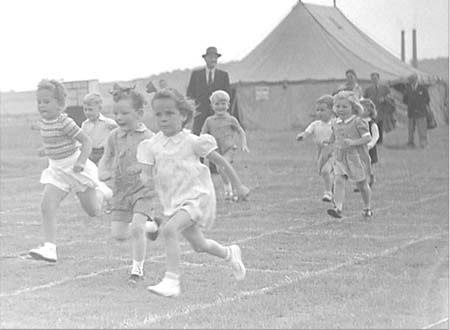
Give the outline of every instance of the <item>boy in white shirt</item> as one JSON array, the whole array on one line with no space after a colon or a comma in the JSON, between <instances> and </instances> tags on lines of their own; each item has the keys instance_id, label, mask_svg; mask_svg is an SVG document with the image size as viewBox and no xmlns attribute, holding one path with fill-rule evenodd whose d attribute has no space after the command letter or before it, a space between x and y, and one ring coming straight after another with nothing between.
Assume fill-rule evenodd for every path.
<instances>
[{"instance_id":1,"label":"boy in white shirt","mask_svg":"<svg viewBox=\"0 0 450 330\"><path fill-rule=\"evenodd\" d=\"M117 127L117 123L113 119L106 117L101 113L102 105L102 100L100 94L96 93L90 93L85 96L83 103L83 110L87 119L83 122L81 128L83 132L91 138L92 142L92 151L89 157L89 159L97 165L103 154L106 141L110 132Z\"/></svg>"},{"instance_id":2,"label":"boy in white shirt","mask_svg":"<svg viewBox=\"0 0 450 330\"><path fill-rule=\"evenodd\" d=\"M324 141L328 141L330 139L332 132L331 124L334 117L333 106L333 97L330 95L322 95L316 102L316 114L318 119L310 124L305 131L298 134L296 140L301 141L310 136L312 136L314 141L317 146L317 162L318 170L324 182L324 192L322 200L326 202L331 202L333 197L332 188L333 183L332 172L332 163L331 159L332 153L332 147L323 144Z\"/></svg>"}]
</instances>

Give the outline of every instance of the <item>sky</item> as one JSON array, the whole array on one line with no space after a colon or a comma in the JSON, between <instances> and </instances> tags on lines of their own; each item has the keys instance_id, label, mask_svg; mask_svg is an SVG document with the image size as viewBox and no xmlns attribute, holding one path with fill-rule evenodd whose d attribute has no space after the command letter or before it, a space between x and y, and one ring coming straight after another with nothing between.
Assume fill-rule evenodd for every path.
<instances>
[{"instance_id":1,"label":"sky","mask_svg":"<svg viewBox=\"0 0 450 330\"><path fill-rule=\"evenodd\" d=\"M0 92L12 91L33 90L42 78L62 79L66 81L92 79L103 81L128 80L177 69L193 68L204 64L202 56L207 46L215 45L222 54L221 62L240 60L256 46L290 11L298 0L106 0L0 0ZM405 29L407 62L411 57L411 30L417 28L418 59L448 56L448 0L336 0L338 8L358 27L395 56L400 56L400 30ZM307 0L303 2L332 6L334 0Z\"/></svg>"}]
</instances>

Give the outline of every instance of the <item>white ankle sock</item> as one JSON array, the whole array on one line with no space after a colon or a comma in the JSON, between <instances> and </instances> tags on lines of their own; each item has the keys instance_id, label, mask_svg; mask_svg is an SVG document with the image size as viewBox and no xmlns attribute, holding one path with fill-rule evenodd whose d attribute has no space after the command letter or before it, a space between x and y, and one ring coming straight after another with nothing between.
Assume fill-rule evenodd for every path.
<instances>
[{"instance_id":1,"label":"white ankle sock","mask_svg":"<svg viewBox=\"0 0 450 330\"><path fill-rule=\"evenodd\" d=\"M227 249L227 254L225 258L225 262L226 260L227 262L231 260L231 250L229 246L225 248Z\"/></svg>"},{"instance_id":2,"label":"white ankle sock","mask_svg":"<svg viewBox=\"0 0 450 330\"><path fill-rule=\"evenodd\" d=\"M179 277L181 277L177 274L172 272L166 272L164 277L171 280L178 282L179 281Z\"/></svg>"},{"instance_id":3,"label":"white ankle sock","mask_svg":"<svg viewBox=\"0 0 450 330\"><path fill-rule=\"evenodd\" d=\"M139 261L133 260L132 269L131 273L134 274L142 276L143 275L143 271L144 259L143 261Z\"/></svg>"},{"instance_id":4,"label":"white ankle sock","mask_svg":"<svg viewBox=\"0 0 450 330\"><path fill-rule=\"evenodd\" d=\"M49 242L45 242L44 245L44 246L52 249L56 249L56 245L53 243Z\"/></svg>"}]
</instances>

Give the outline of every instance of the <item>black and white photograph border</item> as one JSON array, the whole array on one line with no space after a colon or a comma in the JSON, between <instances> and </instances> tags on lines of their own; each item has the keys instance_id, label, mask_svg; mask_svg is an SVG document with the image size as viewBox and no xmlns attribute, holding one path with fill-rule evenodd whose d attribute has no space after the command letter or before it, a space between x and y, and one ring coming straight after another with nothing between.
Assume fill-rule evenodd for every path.
<instances>
[{"instance_id":1,"label":"black and white photograph border","mask_svg":"<svg viewBox=\"0 0 450 330\"><path fill-rule=\"evenodd\" d=\"M280 329L449 329L449 154L448 104L449 86L449 17L447 0L288 0L104 1L8 0L0 2L2 45L0 60L0 329L141 329L145 328Z\"/></svg>"}]
</instances>

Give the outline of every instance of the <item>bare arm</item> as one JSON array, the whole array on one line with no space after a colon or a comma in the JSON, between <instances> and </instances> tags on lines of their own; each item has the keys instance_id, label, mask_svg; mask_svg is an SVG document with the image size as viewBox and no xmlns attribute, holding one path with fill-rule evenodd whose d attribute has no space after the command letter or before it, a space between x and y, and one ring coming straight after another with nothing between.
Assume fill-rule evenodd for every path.
<instances>
[{"instance_id":1,"label":"bare arm","mask_svg":"<svg viewBox=\"0 0 450 330\"><path fill-rule=\"evenodd\" d=\"M140 178L142 182L145 186L153 186L153 177L152 175L153 165L139 163L140 169L141 167Z\"/></svg>"},{"instance_id":2,"label":"bare arm","mask_svg":"<svg viewBox=\"0 0 450 330\"><path fill-rule=\"evenodd\" d=\"M80 131L75 137L76 140L81 143L80 152L81 150L81 152L73 168L74 172L78 173L79 172L83 171L84 167L89 156L92 150L92 142L89 136L87 135L82 131Z\"/></svg>"},{"instance_id":3,"label":"bare arm","mask_svg":"<svg viewBox=\"0 0 450 330\"><path fill-rule=\"evenodd\" d=\"M102 181L106 181L112 178L112 166L114 155L114 149L110 140L110 137L108 137L105 147L104 153L102 157L99 162L98 168L99 174L99 179Z\"/></svg>"},{"instance_id":4,"label":"bare arm","mask_svg":"<svg viewBox=\"0 0 450 330\"><path fill-rule=\"evenodd\" d=\"M242 127L241 127L238 122L236 127L239 135L240 135L241 141L242 150L246 152L250 152L249 151L247 143L247 139L246 134Z\"/></svg>"},{"instance_id":5,"label":"bare arm","mask_svg":"<svg viewBox=\"0 0 450 330\"><path fill-rule=\"evenodd\" d=\"M379 132L378 125L375 124L377 123L373 123L371 129L372 134L371 135L371 139L369 143L368 144L368 148L371 149L375 146L379 138Z\"/></svg>"},{"instance_id":6,"label":"bare arm","mask_svg":"<svg viewBox=\"0 0 450 330\"><path fill-rule=\"evenodd\" d=\"M245 200L248 195L250 191L245 185L243 185L234 169L229 162L218 153L215 151L213 151L208 154L206 158L210 161L224 169L226 174L230 180L233 187L237 191L239 200Z\"/></svg>"}]
</instances>

